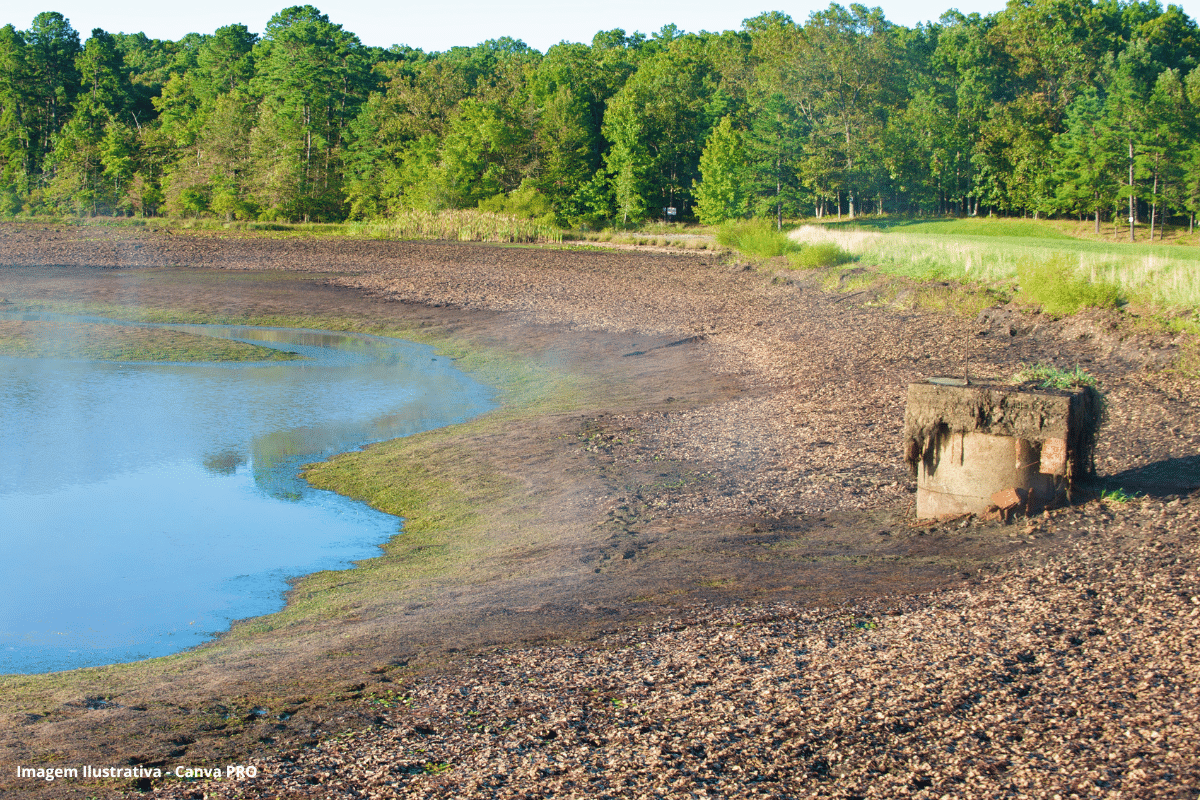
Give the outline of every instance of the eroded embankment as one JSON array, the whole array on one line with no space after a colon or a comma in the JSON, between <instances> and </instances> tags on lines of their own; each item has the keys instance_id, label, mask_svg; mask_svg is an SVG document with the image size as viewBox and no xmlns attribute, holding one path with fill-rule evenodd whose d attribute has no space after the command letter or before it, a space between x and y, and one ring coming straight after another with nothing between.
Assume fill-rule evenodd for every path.
<instances>
[{"instance_id":1,"label":"eroded embankment","mask_svg":"<svg viewBox=\"0 0 1200 800\"><path fill-rule=\"evenodd\" d=\"M900 450L904 389L911 379L958 370L969 338L972 374L1010 375L1020 362L1081 363L1104 380L1113 435L1103 439L1096 455L1102 475L1190 474L1200 442L1200 405L1194 385L1150 372L1097 341L1003 333L971 322L918 311L864 308L806 285L701 256L581 252L428 243L139 235L132 238L87 230L47 240L39 230L4 228L0 262L90 266L5 270L1 293L13 303L102 307L121 312L383 329L441 343L512 391L507 411L465 426L368 449L321 469L322 479L410 517L410 532L358 571L312 576L299 583L286 613L243 625L215 645L178 658L81 674L7 681L2 775L11 763L192 762L259 757L346 729L385 723L409 732L417 717L381 713L377 698L412 682L412 672L469 653L546 639L585 640L605 628L681 614L701 603L783 602L800 608L882 596L906 596L957 583L1015 551L1035 566L1081 525L1101 531L1110 524L1097 504L1019 527L960 522L915 528L909 524L910 484ZM802 730L767 737L756 721L792 707L765 698L754 713L729 706L739 748L766 741L802 745ZM1145 510L1182 542L1196 523L1168 498L1146 500ZM1025 620L997 622L996 648L1019 648ZM942 670L936 650L907 653L904 669ZM699 715L671 735L703 737L710 719ZM471 786L463 757L454 756L447 779ZM700 754L672 754L679 769L698 769ZM579 744L603 755L606 743L591 735ZM731 773L727 792L752 785ZM1077 712L1094 720L1106 712L1097 705ZM467 738L443 742L456 754ZM866 686L847 673L847 690ZM364 772L344 778L368 786Z\"/></svg>"}]
</instances>

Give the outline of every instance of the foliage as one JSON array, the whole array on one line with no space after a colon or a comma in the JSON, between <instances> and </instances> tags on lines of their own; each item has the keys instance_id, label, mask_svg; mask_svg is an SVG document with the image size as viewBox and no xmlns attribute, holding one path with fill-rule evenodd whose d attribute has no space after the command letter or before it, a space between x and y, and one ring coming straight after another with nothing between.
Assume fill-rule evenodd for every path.
<instances>
[{"instance_id":1,"label":"foliage","mask_svg":"<svg viewBox=\"0 0 1200 800\"><path fill-rule=\"evenodd\" d=\"M381 238L404 239L421 239L513 243L562 243L562 230L544 222L478 210L446 210L440 212L418 211L403 211L388 220L354 225L354 230Z\"/></svg>"},{"instance_id":2,"label":"foliage","mask_svg":"<svg viewBox=\"0 0 1200 800\"><path fill-rule=\"evenodd\" d=\"M770 222L760 219L725 222L719 229L717 235L718 243L752 257L763 258L771 258L783 255L797 248L786 236L775 229Z\"/></svg>"},{"instance_id":3,"label":"foliage","mask_svg":"<svg viewBox=\"0 0 1200 800\"><path fill-rule=\"evenodd\" d=\"M1095 377L1078 366L1069 371L1049 365L1039 363L1034 365L1022 365L1019 371L1012 376L1013 383L1020 384L1034 384L1037 388L1066 390L1085 387L1096 389L1099 385Z\"/></svg>"},{"instance_id":4,"label":"foliage","mask_svg":"<svg viewBox=\"0 0 1200 800\"><path fill-rule=\"evenodd\" d=\"M1065 316L1073 314L1085 307L1098 308L1116 308L1122 300L1118 286L1102 281L1092 281L1076 274L1075 267L1067 258L1059 256L1043 259L1028 259L1019 264L1017 270L1022 295L1041 306L1043 311L1052 316Z\"/></svg>"},{"instance_id":5,"label":"foliage","mask_svg":"<svg viewBox=\"0 0 1200 800\"><path fill-rule=\"evenodd\" d=\"M509 194L500 193L491 198L480 202L478 206L479 210L518 218L536 220L547 226L556 226L557 220L550 199L531 185L523 185Z\"/></svg>"},{"instance_id":6,"label":"foliage","mask_svg":"<svg viewBox=\"0 0 1200 800\"><path fill-rule=\"evenodd\" d=\"M696 214L702 225L720 224L729 219L735 219L746 215L746 156L740 132L733 128L731 117L725 116L709 136L699 161L699 169L703 180L694 186L696 199Z\"/></svg>"},{"instance_id":7,"label":"foliage","mask_svg":"<svg viewBox=\"0 0 1200 800\"><path fill-rule=\"evenodd\" d=\"M676 207L678 221L720 222L750 216L773 217L777 232L803 212L824 220L898 214L965 217L1089 218L1097 234L1107 221L1115 238L1145 240L1191 224L1200 206L1200 28L1177 7L1146 1L1024 0L991 15L948 13L912 30L888 22L879 8L833 4L799 22L777 11L746 19L740 31L686 33L670 24L651 37L618 29L598 33L589 44L561 43L542 53L508 37L431 54L405 47L371 48L311 5L286 7L258 33L238 24L172 42L94 29L84 42L61 13L39 13L28 30L0 26L0 214L169 215L232 221L364 221L408 212L480 208L578 226L640 225Z\"/></svg>"},{"instance_id":8,"label":"foliage","mask_svg":"<svg viewBox=\"0 0 1200 800\"><path fill-rule=\"evenodd\" d=\"M805 245L797 252L789 255L789 262L793 267L803 269L811 269L835 267L853 261L854 257L836 244L829 242Z\"/></svg>"}]
</instances>

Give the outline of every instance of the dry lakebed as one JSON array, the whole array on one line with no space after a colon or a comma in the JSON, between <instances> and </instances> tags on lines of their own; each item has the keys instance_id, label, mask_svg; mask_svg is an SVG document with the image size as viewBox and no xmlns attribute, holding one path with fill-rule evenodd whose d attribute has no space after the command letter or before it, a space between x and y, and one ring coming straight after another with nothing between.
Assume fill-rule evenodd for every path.
<instances>
[{"instance_id":1,"label":"dry lakebed","mask_svg":"<svg viewBox=\"0 0 1200 800\"><path fill-rule=\"evenodd\" d=\"M240 622L205 645L162 659L0 679L0 794L17 797L307 798L476 797L1197 798L1200 781L1200 382L1171 367L1182 343L1123 316L1094 314L1056 321L1010 307L961 316L823 290L816 277L712 254L288 236L0 223L0 314L53 313L160 322L206 322L353 331L428 343L497 393L499 408L467 422L367 447L306 468L306 479L405 518L404 531L356 567L295 578L283 612ZM1002 523L970 517L918 523L900 441L908 383L961 371L965 357L973 374L1005 378L1028 362L1083 367L1101 380L1108 411L1095 454L1100 481L1064 507ZM62 352L19 352L25 323L0 323L4 355L60 357ZM116 358L141 339L90 354ZM152 341L174 353L186 340Z\"/></svg>"}]
</instances>

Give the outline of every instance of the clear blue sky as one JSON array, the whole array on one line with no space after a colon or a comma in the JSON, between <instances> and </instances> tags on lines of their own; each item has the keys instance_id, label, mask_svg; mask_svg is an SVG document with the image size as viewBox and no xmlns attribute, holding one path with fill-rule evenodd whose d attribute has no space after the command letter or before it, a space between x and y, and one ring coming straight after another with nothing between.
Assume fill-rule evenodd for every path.
<instances>
[{"instance_id":1,"label":"clear blue sky","mask_svg":"<svg viewBox=\"0 0 1200 800\"><path fill-rule=\"evenodd\" d=\"M651 34L670 22L689 32L739 29L742 20L768 10L781 10L802 23L812 11L826 8L829 3L816 0L756 5L717 0L607 0L591 3L550 0L515 2L480 0L330 0L312 3L335 22L359 36L365 44L385 47L402 43L428 51L443 50L456 45L473 45L487 39L511 35L542 51L561 40L589 42L596 31L617 28ZM48 10L62 12L85 40L94 26L113 32L143 32L150 37L175 40L189 32L210 33L223 25L241 23L260 34L273 14L291 4L284 0L209 0L184 4L170 0L119 0L115 4L92 0L36 0L33 5L7 3L0 20L25 30L38 12ZM947 0L946 5L915 0L892 0L880 4L889 20L909 27L938 16L952 6L963 12L991 13L1003 9L1005 0ZM1200 12L1200 0L1178 3L1194 20Z\"/></svg>"}]
</instances>

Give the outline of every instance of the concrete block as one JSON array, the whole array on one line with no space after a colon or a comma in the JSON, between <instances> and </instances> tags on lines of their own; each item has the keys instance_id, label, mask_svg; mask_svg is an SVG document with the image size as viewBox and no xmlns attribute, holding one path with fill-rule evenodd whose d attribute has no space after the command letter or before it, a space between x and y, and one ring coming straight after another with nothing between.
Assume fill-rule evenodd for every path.
<instances>
[{"instance_id":1,"label":"concrete block","mask_svg":"<svg viewBox=\"0 0 1200 800\"><path fill-rule=\"evenodd\" d=\"M984 514L993 505L1006 515L1013 509L1024 511L1039 510L1069 494L1072 482L1095 474L1092 456L1100 408L1098 395L1090 388L1071 391L1031 390L996 384L960 386L917 382L909 386L905 423L905 458L918 482L917 509L919 519L966 513ZM993 496L1013 489L1020 501L1008 506Z\"/></svg>"}]
</instances>

